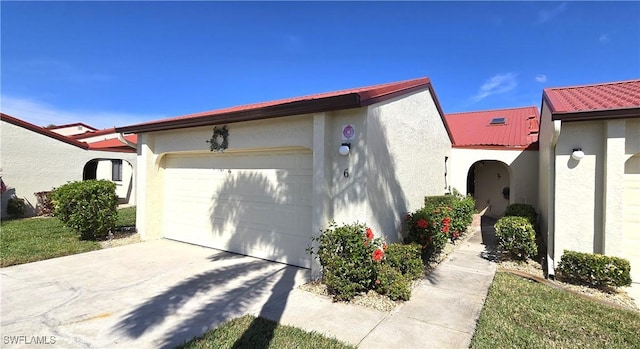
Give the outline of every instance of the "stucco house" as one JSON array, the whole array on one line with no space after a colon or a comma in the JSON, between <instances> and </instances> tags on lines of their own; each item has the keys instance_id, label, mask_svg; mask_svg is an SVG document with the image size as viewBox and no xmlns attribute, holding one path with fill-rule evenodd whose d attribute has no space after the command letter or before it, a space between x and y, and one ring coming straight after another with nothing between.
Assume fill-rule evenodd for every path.
<instances>
[{"instance_id":1,"label":"stucco house","mask_svg":"<svg viewBox=\"0 0 640 349\"><path fill-rule=\"evenodd\" d=\"M542 98L540 135L539 207L543 232L548 244L548 274L552 276L564 249L623 257L630 261L634 283L640 283L640 79L600 84L545 89Z\"/></svg>"},{"instance_id":2,"label":"stucco house","mask_svg":"<svg viewBox=\"0 0 640 349\"><path fill-rule=\"evenodd\" d=\"M339 223L365 222L378 234L393 242L398 239L403 215L422 206L425 195L441 195L446 191L445 164L451 153L451 141L436 94L428 78L405 81L228 108L116 128L117 132L138 135L138 163L137 228L143 239L168 238L314 269L311 256L304 252L312 237L333 220ZM221 147L226 141L229 145L222 151L211 151L210 146Z\"/></svg>"},{"instance_id":3,"label":"stucco house","mask_svg":"<svg viewBox=\"0 0 640 349\"><path fill-rule=\"evenodd\" d=\"M2 194L1 216L6 217L6 205L9 198L13 196L24 199L27 206L26 214L30 216L37 214L37 200L35 193L49 190L71 181L87 179L108 179L115 182L117 189L116 193L122 203L135 204L135 175L136 151L133 137L129 137L130 144L126 145L116 139L99 140L86 142L72 137L79 132L85 135L89 133L101 133L98 129L82 124L65 125L59 128L49 129L37 126L6 114L0 114L0 148L2 152L0 159L0 175L8 190ZM113 129L109 132L115 134ZM108 133L103 131L103 136Z\"/></svg>"},{"instance_id":4,"label":"stucco house","mask_svg":"<svg viewBox=\"0 0 640 349\"><path fill-rule=\"evenodd\" d=\"M538 195L538 148L539 114L536 106L515 108L445 114L446 122L453 138L451 157L448 170L450 181L449 185L464 194L471 194L476 202L476 208L481 214L495 218L503 217L507 205L515 203L525 203L537 207Z\"/></svg>"}]
</instances>

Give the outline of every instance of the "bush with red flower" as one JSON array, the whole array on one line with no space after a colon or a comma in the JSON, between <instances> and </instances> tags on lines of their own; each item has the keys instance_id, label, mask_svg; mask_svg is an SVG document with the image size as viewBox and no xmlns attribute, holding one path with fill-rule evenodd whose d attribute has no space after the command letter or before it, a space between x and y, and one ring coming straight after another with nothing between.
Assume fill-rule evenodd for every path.
<instances>
[{"instance_id":1,"label":"bush with red flower","mask_svg":"<svg viewBox=\"0 0 640 349\"><path fill-rule=\"evenodd\" d=\"M417 211L412 213L408 213L405 217L405 225L404 230L406 243L416 243L420 245L422 250L422 258L425 263L430 261L439 254L446 244L448 240L454 242L466 231L472 220L473 213L475 212L475 203L471 197L465 197L458 194L433 197L427 197L425 200L425 206Z\"/></svg>"},{"instance_id":2,"label":"bush with red flower","mask_svg":"<svg viewBox=\"0 0 640 349\"><path fill-rule=\"evenodd\" d=\"M409 248L397 247L405 245L393 244L388 245L380 238L376 238L374 232L363 224L356 224L338 226L332 221L328 229L323 230L319 236L312 238L318 246L316 251L309 247L308 252L316 255L323 268L323 276L322 280L336 300L349 300L358 294L374 290L393 299L408 299L411 293L410 286L412 281L421 275L423 266L420 260L419 249L416 244ZM396 272L389 272L390 268Z\"/></svg>"}]
</instances>

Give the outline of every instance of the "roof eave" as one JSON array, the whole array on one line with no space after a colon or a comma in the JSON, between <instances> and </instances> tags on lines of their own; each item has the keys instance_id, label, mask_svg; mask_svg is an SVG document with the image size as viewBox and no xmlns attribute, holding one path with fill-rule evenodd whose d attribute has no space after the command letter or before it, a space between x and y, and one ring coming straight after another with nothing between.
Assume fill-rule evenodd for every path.
<instances>
[{"instance_id":1,"label":"roof eave","mask_svg":"<svg viewBox=\"0 0 640 349\"><path fill-rule=\"evenodd\" d=\"M247 110L236 111L227 113L207 115L191 118L175 119L150 123L120 127L116 127L116 132L121 133L139 133L205 126L258 120L289 116L300 115L345 109L357 108L362 106L359 94L355 93L351 93L343 95L293 102Z\"/></svg>"},{"instance_id":2,"label":"roof eave","mask_svg":"<svg viewBox=\"0 0 640 349\"><path fill-rule=\"evenodd\" d=\"M552 111L552 120L569 121L581 121L598 120L611 119L634 118L640 118L640 107L633 107L631 108L610 109L602 110L572 112L558 112Z\"/></svg>"}]
</instances>

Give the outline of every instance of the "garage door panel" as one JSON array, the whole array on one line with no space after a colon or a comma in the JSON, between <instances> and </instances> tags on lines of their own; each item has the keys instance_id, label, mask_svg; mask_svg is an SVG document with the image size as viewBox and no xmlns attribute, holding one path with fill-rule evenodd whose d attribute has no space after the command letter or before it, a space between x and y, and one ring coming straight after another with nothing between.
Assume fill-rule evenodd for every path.
<instances>
[{"instance_id":1,"label":"garage door panel","mask_svg":"<svg viewBox=\"0 0 640 349\"><path fill-rule=\"evenodd\" d=\"M214 154L181 156L171 155L167 157L165 172L166 185L165 220L165 237L177 240L307 267L310 267L310 256L305 253L311 234L311 208L312 158L310 153L271 153L255 154Z\"/></svg>"}]
</instances>

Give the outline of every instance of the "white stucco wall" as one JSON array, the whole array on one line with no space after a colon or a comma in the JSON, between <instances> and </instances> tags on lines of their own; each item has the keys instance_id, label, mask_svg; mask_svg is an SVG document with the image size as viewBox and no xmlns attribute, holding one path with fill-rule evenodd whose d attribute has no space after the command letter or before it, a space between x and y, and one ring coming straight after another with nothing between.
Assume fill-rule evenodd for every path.
<instances>
[{"instance_id":1,"label":"white stucco wall","mask_svg":"<svg viewBox=\"0 0 640 349\"><path fill-rule=\"evenodd\" d=\"M563 123L555 154L556 167L555 190L555 251L556 261L561 256L563 249L587 252L603 253L602 235L603 223L603 207L604 150L604 138L602 121L581 122ZM578 162L570 158L574 148L581 148L585 154L585 158Z\"/></svg>"},{"instance_id":2,"label":"white stucco wall","mask_svg":"<svg viewBox=\"0 0 640 349\"><path fill-rule=\"evenodd\" d=\"M506 205L514 203L526 203L538 208L538 151L533 150L487 149L452 148L449 171L450 185L464 195L468 193L467 180L469 171L472 165L480 161L485 161L486 166L477 167L476 193L478 209L487 209L487 214L499 218L504 212ZM503 198L502 189L506 186L510 187L510 197L508 201ZM505 172L503 167L491 161L498 161L509 167Z\"/></svg>"},{"instance_id":3,"label":"white stucco wall","mask_svg":"<svg viewBox=\"0 0 640 349\"><path fill-rule=\"evenodd\" d=\"M553 266L557 266L564 250L571 250L625 257L624 222L621 214L624 210L624 166L626 161L640 150L640 119L619 119L565 122L551 121L551 115L547 106L543 105L541 116L540 145L540 173L539 184L542 235L548 238L549 256ZM572 160L571 155L575 148L580 148L586 154L581 161ZM552 145L554 132L559 132L555 149Z\"/></svg>"},{"instance_id":4,"label":"white stucco wall","mask_svg":"<svg viewBox=\"0 0 640 349\"><path fill-rule=\"evenodd\" d=\"M70 181L82 180L84 165L92 159L123 159L134 165L136 161L136 154L113 152L89 151L63 142L1 120L0 125L0 167L3 180L8 187L14 190L17 197L25 199L27 206L27 215L34 215L37 202L34 192L49 191ZM5 200L3 200L2 217L6 214ZM135 181L134 175L130 173L130 181ZM131 203L135 203L135 196L133 196Z\"/></svg>"},{"instance_id":5,"label":"white stucco wall","mask_svg":"<svg viewBox=\"0 0 640 349\"><path fill-rule=\"evenodd\" d=\"M391 242L397 241L401 236L402 219L407 212L414 211L424 206L424 196L441 195L446 192L445 169L445 157L451 157L451 143L439 113L429 91L425 89L414 93L369 106L366 121L366 154L367 222L374 230L379 232Z\"/></svg>"}]
</instances>

